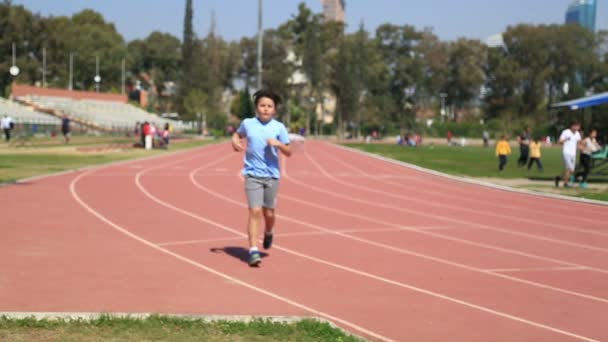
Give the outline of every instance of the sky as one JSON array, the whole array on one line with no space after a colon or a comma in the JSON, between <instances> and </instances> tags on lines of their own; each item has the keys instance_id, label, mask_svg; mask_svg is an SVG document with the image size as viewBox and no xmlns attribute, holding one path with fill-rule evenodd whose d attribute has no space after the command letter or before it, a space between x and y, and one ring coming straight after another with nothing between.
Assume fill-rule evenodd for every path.
<instances>
[{"instance_id":1,"label":"sky","mask_svg":"<svg viewBox=\"0 0 608 342\"><path fill-rule=\"evenodd\" d=\"M429 26L442 40L454 40L460 37L485 40L489 36L505 31L508 26L520 23L543 24L563 24L568 5L573 0L409 0L346 0L346 14L349 31L356 30L362 21L370 32L381 24L388 23L401 25L408 24L421 29ZM33 12L46 16L69 16L87 8L93 9L104 15L106 21L112 22L127 41L146 37L150 33L154 31L168 32L181 39L182 35L185 1L171 0L13 0L13 4L21 4ZM209 30L211 21L211 12L215 13L218 33L228 40L237 40L244 36L252 36L256 34L258 0L193 0L194 12L194 29L199 36L205 36ZM300 0L264 0L264 28L273 28L290 19L297 11ZM608 0L598 0L597 29L608 29ZM313 11L320 12L322 9L320 0L304 0Z\"/></svg>"}]
</instances>

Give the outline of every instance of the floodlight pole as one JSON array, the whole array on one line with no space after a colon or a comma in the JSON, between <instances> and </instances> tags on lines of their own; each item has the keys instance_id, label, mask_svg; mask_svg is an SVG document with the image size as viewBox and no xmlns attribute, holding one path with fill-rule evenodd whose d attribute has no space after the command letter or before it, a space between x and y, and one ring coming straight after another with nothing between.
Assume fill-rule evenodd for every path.
<instances>
[{"instance_id":1,"label":"floodlight pole","mask_svg":"<svg viewBox=\"0 0 608 342\"><path fill-rule=\"evenodd\" d=\"M73 65L74 53L70 52L69 57L69 81L68 90L71 91L73 90Z\"/></svg>"},{"instance_id":2,"label":"floodlight pole","mask_svg":"<svg viewBox=\"0 0 608 342\"><path fill-rule=\"evenodd\" d=\"M45 88L46 88L46 51L46 47L43 47L43 58L42 77L42 87Z\"/></svg>"},{"instance_id":3,"label":"floodlight pole","mask_svg":"<svg viewBox=\"0 0 608 342\"><path fill-rule=\"evenodd\" d=\"M121 94L124 95L125 93L126 72L126 69L125 60L123 57L122 64L122 70L121 87Z\"/></svg>"},{"instance_id":4,"label":"floodlight pole","mask_svg":"<svg viewBox=\"0 0 608 342\"><path fill-rule=\"evenodd\" d=\"M262 70L263 62L263 0L259 0L258 17L258 30L257 63L257 69L258 73L257 82L257 87L259 91L262 87L262 78L263 68Z\"/></svg>"}]
</instances>

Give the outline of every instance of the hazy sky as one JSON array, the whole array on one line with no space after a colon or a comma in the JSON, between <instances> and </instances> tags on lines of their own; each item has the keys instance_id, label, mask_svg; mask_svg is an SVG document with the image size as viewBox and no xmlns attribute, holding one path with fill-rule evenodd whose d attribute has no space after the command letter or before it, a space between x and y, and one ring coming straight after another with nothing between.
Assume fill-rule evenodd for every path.
<instances>
[{"instance_id":1,"label":"hazy sky","mask_svg":"<svg viewBox=\"0 0 608 342\"><path fill-rule=\"evenodd\" d=\"M483 40L489 36L504 31L507 26L522 23L544 24L563 23L568 5L572 0L425 0L421 1L399 0L347 0L347 22L350 30L355 30L363 19L366 26L371 31L382 23L409 24L418 28L431 27L442 39L449 40L464 36ZM182 33L185 1L173 0L12 0L16 4L22 4L35 13L54 16L71 15L85 8L91 8L103 14L107 21L113 22L121 34L128 40L145 37L154 30L171 33L181 39ZM209 31L211 12L215 11L219 33L228 40L238 39L243 36L251 36L255 34L257 25L257 0L193 0L195 30L199 36L204 35ZM276 27L296 13L300 0L264 0L264 19L266 28ZM599 29L608 29L608 0L598 0L597 25ZM315 11L321 11L320 0L305 0L306 4Z\"/></svg>"}]
</instances>

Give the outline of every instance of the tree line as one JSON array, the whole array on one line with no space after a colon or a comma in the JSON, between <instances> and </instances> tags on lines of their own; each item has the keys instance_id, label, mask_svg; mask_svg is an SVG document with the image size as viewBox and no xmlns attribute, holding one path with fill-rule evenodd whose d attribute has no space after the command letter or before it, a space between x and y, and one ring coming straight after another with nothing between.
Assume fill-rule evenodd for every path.
<instances>
[{"instance_id":1,"label":"tree line","mask_svg":"<svg viewBox=\"0 0 608 342\"><path fill-rule=\"evenodd\" d=\"M328 21L302 3L292 17L279 26L264 32L263 86L275 90L286 100L280 115L292 128L305 128L310 132L327 129L364 135L372 130L391 132L422 129L421 117L442 121L482 121L498 130L510 133L526 124L557 130L573 113L549 111L548 104L608 90L608 36L605 31L594 33L575 25L513 25L503 33L504 45L490 48L479 40L464 38L444 42L429 28L419 29L410 25L383 24L370 33L363 22L353 33L348 33L342 23ZM183 120L201 120L201 112L214 129L224 128L229 113L241 119L253 113L249 95L257 83L257 36L244 37L237 41L228 41L217 35L215 20L211 18L203 35L198 35L191 24L195 11L191 0L185 1L183 38L156 31L144 38L126 42L115 26L94 10L84 10L71 16L45 17L5 0L0 5L0 82L0 91L7 96L14 78L8 72L12 62L12 42L17 46L17 63L21 70L16 82L40 85L42 78L42 53L46 50L46 85L50 87L68 87L69 53L74 55L74 89L94 90L95 59L100 58L101 91L121 92L121 62L125 60L128 84L137 83L152 92L150 110L159 112L178 112ZM328 98L336 99L335 117L332 125L320 125L321 116ZM608 120L601 106L580 117L608 129Z\"/></svg>"}]
</instances>

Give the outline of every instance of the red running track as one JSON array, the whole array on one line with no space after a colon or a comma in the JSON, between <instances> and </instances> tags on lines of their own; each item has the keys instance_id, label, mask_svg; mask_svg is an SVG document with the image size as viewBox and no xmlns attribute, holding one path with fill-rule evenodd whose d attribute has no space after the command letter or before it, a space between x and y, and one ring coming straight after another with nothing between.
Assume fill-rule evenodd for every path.
<instances>
[{"instance_id":1,"label":"red running track","mask_svg":"<svg viewBox=\"0 0 608 342\"><path fill-rule=\"evenodd\" d=\"M375 340L418 341L577 341L608 341L608 231L606 207L526 195L472 185L415 170L326 143L309 141L285 161L279 199L276 244L267 254L260 269L249 269L244 260L246 211L242 180L239 176L243 154L232 153L227 144L50 177L0 188L0 214L3 220L0 243L0 312L143 312L230 315L290 315L323 317L354 333Z\"/></svg>"}]
</instances>

